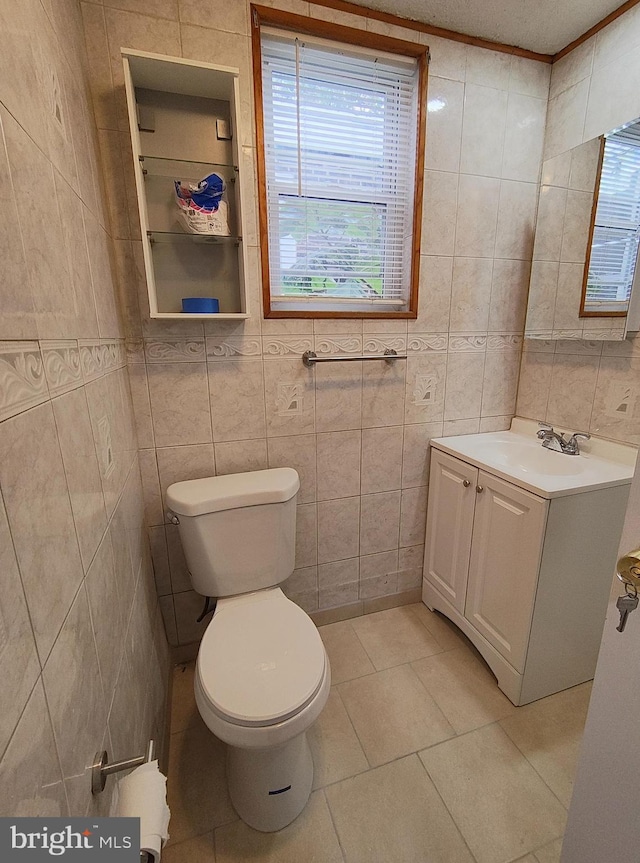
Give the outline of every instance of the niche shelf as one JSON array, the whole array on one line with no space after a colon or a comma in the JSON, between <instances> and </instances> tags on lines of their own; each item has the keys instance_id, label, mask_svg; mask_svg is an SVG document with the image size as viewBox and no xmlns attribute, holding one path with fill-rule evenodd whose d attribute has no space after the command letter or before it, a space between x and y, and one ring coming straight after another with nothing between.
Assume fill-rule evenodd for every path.
<instances>
[{"instance_id":1,"label":"niche shelf","mask_svg":"<svg viewBox=\"0 0 640 863\"><path fill-rule=\"evenodd\" d=\"M248 317L245 287L246 251L242 241L243 231L241 192L239 178L239 143L241 139L239 111L238 69L126 49L122 52L146 278L151 318L243 319ZM227 206L228 234L193 233L183 221L176 201L174 181L193 186L212 173L222 177L225 187L223 199ZM183 297L214 297L219 300L220 312L216 314L182 313L180 304Z\"/></svg>"}]
</instances>

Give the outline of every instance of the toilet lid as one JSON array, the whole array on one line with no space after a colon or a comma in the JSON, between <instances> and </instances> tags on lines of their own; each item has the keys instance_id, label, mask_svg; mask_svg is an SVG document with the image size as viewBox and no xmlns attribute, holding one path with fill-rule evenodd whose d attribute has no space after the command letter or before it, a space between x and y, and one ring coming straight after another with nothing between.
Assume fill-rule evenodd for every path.
<instances>
[{"instance_id":1,"label":"toilet lid","mask_svg":"<svg viewBox=\"0 0 640 863\"><path fill-rule=\"evenodd\" d=\"M242 725L271 725L283 721L301 710L309 703L320 687L325 670L325 650L317 629L305 612L279 592L264 599L254 594L254 600L230 605L218 610L203 637L198 656L198 676L204 693L215 712L228 721Z\"/></svg>"}]
</instances>

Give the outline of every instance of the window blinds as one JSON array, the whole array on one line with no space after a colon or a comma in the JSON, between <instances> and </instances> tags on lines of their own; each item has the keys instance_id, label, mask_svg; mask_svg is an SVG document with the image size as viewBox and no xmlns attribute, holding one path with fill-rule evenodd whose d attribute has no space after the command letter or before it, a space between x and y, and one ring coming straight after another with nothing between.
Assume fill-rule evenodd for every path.
<instances>
[{"instance_id":1,"label":"window blinds","mask_svg":"<svg viewBox=\"0 0 640 863\"><path fill-rule=\"evenodd\" d=\"M416 151L418 70L415 59L376 55L348 46L264 30L261 37L266 184L271 295L274 301L307 300L313 303L402 306L407 301L410 277Z\"/></svg>"},{"instance_id":2,"label":"window blinds","mask_svg":"<svg viewBox=\"0 0 640 863\"><path fill-rule=\"evenodd\" d=\"M586 295L586 308L592 310L605 307L612 310L628 303L634 278L640 233L640 130L633 126L606 138L589 266Z\"/></svg>"}]
</instances>

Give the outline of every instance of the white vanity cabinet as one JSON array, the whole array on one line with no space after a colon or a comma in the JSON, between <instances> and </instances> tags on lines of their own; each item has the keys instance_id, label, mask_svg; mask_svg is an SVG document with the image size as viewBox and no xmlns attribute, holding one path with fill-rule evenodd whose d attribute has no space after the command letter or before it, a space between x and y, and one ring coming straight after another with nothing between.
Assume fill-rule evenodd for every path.
<instances>
[{"instance_id":1,"label":"white vanity cabinet","mask_svg":"<svg viewBox=\"0 0 640 863\"><path fill-rule=\"evenodd\" d=\"M448 616L472 641L497 676L499 686L515 705L524 704L593 677L629 487L624 485L549 498L541 497L480 467L441 450L432 441L430 481L425 548L423 598L426 605Z\"/></svg>"}]
</instances>

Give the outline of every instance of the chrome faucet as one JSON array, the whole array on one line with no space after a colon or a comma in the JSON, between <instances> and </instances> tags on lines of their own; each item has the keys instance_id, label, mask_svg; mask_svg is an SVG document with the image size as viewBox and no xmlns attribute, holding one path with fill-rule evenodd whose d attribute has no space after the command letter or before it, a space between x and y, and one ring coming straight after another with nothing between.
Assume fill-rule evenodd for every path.
<instances>
[{"instance_id":1,"label":"chrome faucet","mask_svg":"<svg viewBox=\"0 0 640 863\"><path fill-rule=\"evenodd\" d=\"M586 439L590 439L590 435L586 433L574 432L567 440L562 433L555 432L552 426L542 423L538 424L542 427L536 432L537 436L542 442L542 446L550 450L570 455L579 455L580 451L577 439L581 437Z\"/></svg>"}]
</instances>

